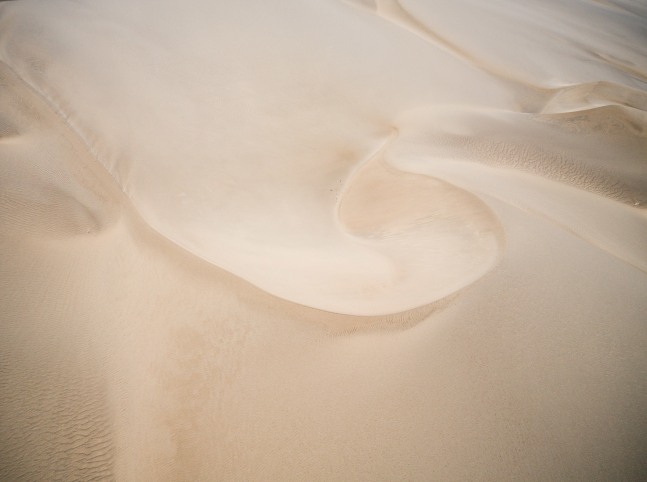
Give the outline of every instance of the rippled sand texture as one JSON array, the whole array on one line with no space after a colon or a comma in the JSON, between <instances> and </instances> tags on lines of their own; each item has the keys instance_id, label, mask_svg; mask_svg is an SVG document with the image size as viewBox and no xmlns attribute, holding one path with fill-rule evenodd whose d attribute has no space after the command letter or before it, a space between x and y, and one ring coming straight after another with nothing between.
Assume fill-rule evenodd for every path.
<instances>
[{"instance_id":1,"label":"rippled sand texture","mask_svg":"<svg viewBox=\"0 0 647 482\"><path fill-rule=\"evenodd\" d=\"M18 0L0 3L0 480L118 480L122 481L295 480L643 480L647 475L647 12L643 1L382 0L186 1Z\"/></svg>"}]
</instances>

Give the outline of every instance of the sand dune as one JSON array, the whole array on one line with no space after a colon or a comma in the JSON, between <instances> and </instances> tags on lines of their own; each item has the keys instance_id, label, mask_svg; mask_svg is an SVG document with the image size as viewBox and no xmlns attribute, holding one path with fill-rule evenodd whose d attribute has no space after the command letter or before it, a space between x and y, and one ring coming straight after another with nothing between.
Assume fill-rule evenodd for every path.
<instances>
[{"instance_id":1,"label":"sand dune","mask_svg":"<svg viewBox=\"0 0 647 482\"><path fill-rule=\"evenodd\" d=\"M18 0L0 3L0 399L0 480L642 480L645 476L647 381L647 46L645 6L636 1L512 1L325 0L272 2Z\"/></svg>"}]
</instances>

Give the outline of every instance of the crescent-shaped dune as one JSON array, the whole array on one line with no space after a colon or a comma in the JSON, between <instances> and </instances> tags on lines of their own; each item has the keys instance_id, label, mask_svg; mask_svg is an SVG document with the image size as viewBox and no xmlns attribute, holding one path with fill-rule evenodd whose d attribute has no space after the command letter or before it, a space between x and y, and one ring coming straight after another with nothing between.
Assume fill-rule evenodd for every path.
<instances>
[{"instance_id":1,"label":"crescent-shaped dune","mask_svg":"<svg viewBox=\"0 0 647 482\"><path fill-rule=\"evenodd\" d=\"M640 1L383 0L187 1L12 0L0 3L0 480L245 480L643 480L647 475L647 315L647 9Z\"/></svg>"}]
</instances>

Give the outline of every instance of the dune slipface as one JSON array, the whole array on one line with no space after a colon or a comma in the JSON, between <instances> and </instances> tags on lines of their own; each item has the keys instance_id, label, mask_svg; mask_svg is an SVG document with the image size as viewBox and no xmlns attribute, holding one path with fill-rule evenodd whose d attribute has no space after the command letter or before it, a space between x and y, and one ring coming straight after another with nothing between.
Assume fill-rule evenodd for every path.
<instances>
[{"instance_id":1,"label":"dune slipface","mask_svg":"<svg viewBox=\"0 0 647 482\"><path fill-rule=\"evenodd\" d=\"M344 0L218 2L17 0L0 3L0 294L0 479L18 480L641 480L645 475L647 383L647 215L647 9L637 1L476 1Z\"/></svg>"}]
</instances>

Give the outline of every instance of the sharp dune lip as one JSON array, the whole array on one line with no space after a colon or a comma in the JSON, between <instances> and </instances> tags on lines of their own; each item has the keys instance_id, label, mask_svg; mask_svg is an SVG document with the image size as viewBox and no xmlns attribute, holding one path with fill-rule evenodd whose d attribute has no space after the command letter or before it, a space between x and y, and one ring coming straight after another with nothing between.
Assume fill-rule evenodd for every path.
<instances>
[{"instance_id":1,"label":"sharp dune lip","mask_svg":"<svg viewBox=\"0 0 647 482\"><path fill-rule=\"evenodd\" d=\"M352 183L354 178L361 172L362 168L372 162L376 162L377 159L382 156L392 142L396 140L399 136L399 131L396 127L392 127L391 132L386 138L376 149L366 156L362 162L358 162L348 174L347 178L340 191L334 207L335 211L335 220L339 229L344 230L344 226L340 221L340 211L344 198Z\"/></svg>"},{"instance_id":2,"label":"sharp dune lip","mask_svg":"<svg viewBox=\"0 0 647 482\"><path fill-rule=\"evenodd\" d=\"M428 274L418 273L421 278L415 284L426 287L419 301L402 306L408 309L426 305L452 295L475 281L497 265L504 243L504 236L495 215L475 196L470 199L472 211L461 212L458 208L444 206L443 196L430 194L437 190L448 189L466 205L469 193L432 177L412 175L401 171L383 160L385 153L398 138L399 129L394 129L391 135L361 163L350 174L338 199L336 213L339 229L347 233L359 243L368 243L376 249L394 250L394 256L401 241L405 243L415 232L416 243L424 243L425 247L410 258L403 258L399 263L403 271L409 271L413 265L419 264L418 269L427 263ZM452 224L440 231L434 226L441 226L454 217L464 216L456 227L477 222L475 215L487 217L487 223L480 225L473 235L480 237L491 237L492 246L484 250L483 258L473 258L470 268L448 265L447 260L453 256L462 257L438 237L450 234L453 229ZM424 252L434 252L443 251L445 266L424 259ZM437 270L444 273L445 282L438 286L433 273ZM473 253L478 251L478 240L474 237ZM371 193L379 193L377 198L363 197ZM401 183L404 187L402 191L392 190ZM417 191L420 182L426 187L424 191ZM456 276L447 274L456 269ZM370 179L368 187L362 187ZM416 263L416 258L423 260Z\"/></svg>"},{"instance_id":3,"label":"sharp dune lip","mask_svg":"<svg viewBox=\"0 0 647 482\"><path fill-rule=\"evenodd\" d=\"M647 93L634 88L623 86L616 83L604 81L598 81L569 85L551 90L550 98L540 113L560 113L571 112L605 106L616 105L641 112L647 112Z\"/></svg>"}]
</instances>

